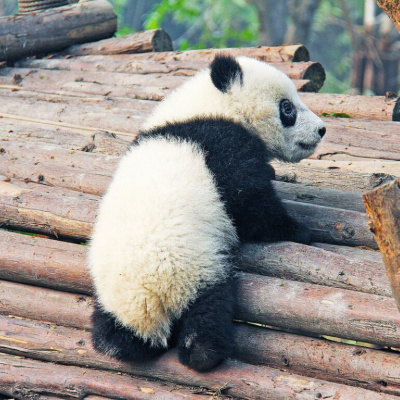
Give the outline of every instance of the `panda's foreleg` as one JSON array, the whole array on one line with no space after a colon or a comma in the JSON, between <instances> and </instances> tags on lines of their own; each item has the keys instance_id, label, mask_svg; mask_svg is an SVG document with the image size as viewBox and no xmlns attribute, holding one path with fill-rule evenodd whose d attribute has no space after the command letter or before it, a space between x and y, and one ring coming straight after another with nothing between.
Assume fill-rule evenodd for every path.
<instances>
[{"instance_id":1,"label":"panda's foreleg","mask_svg":"<svg viewBox=\"0 0 400 400\"><path fill-rule=\"evenodd\" d=\"M237 219L236 217L238 231L241 241L253 241L253 240L270 242L277 241L292 241L309 245L312 239L310 229L297 221L289 215L282 202L276 193L271 181L266 181L263 187L258 187L249 191L243 195L242 204L242 211Z\"/></svg>"},{"instance_id":2,"label":"panda's foreleg","mask_svg":"<svg viewBox=\"0 0 400 400\"><path fill-rule=\"evenodd\" d=\"M139 337L130 329L121 324L112 313L105 312L96 300L94 307L94 311L92 315L93 330L92 331L92 342L95 349L102 353L116 358L122 361L146 361L154 358L160 355L168 349L161 347L152 347L148 341L145 341Z\"/></svg>"},{"instance_id":3,"label":"panda's foreleg","mask_svg":"<svg viewBox=\"0 0 400 400\"><path fill-rule=\"evenodd\" d=\"M178 352L180 362L188 367L198 371L207 371L218 365L225 359L231 355L234 346L233 329L233 315L235 296L235 283L233 278L229 278L225 282L219 283L204 291L190 307L182 318L180 334L178 340Z\"/></svg>"}]
</instances>

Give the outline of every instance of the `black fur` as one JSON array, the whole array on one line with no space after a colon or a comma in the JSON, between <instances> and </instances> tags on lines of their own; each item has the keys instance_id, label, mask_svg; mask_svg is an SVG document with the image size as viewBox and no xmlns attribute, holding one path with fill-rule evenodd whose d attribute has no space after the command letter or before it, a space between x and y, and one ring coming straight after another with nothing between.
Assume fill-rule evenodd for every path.
<instances>
[{"instance_id":1,"label":"black fur","mask_svg":"<svg viewBox=\"0 0 400 400\"><path fill-rule=\"evenodd\" d=\"M233 279L229 278L226 282L221 283L209 288L199 296L189 309L182 319L182 324L178 341L178 353L180 362L195 370L203 372L214 368L231 355L234 347L233 326L233 310L236 290Z\"/></svg>"},{"instance_id":2,"label":"black fur","mask_svg":"<svg viewBox=\"0 0 400 400\"><path fill-rule=\"evenodd\" d=\"M92 334L92 340L94 348L100 352L112 356L121 361L136 361L140 362L150 360L164 353L168 349L157 347L152 347L134 334L132 330L119 323L112 313L105 312L96 299L92 316L93 329Z\"/></svg>"},{"instance_id":3,"label":"black fur","mask_svg":"<svg viewBox=\"0 0 400 400\"><path fill-rule=\"evenodd\" d=\"M217 188L224 203L228 214L235 224L241 241L269 241L290 240L305 243L310 243L310 235L308 230L299 224L287 214L270 181L274 171L269 162L273 157L262 140L243 126L232 121L221 119L194 119L186 122L170 124L154 129L139 136L138 141L150 136L166 136L196 143L203 149L207 166L213 174L217 184Z\"/></svg>"},{"instance_id":4,"label":"black fur","mask_svg":"<svg viewBox=\"0 0 400 400\"><path fill-rule=\"evenodd\" d=\"M240 79L241 84L243 80L243 73L239 64L233 57L221 55L217 55L213 61L210 66L210 71L211 79L216 88L220 90L221 92L226 93L229 89L232 84L236 79Z\"/></svg>"},{"instance_id":5,"label":"black fur","mask_svg":"<svg viewBox=\"0 0 400 400\"><path fill-rule=\"evenodd\" d=\"M204 153L207 166L214 176L218 190L227 212L234 223L241 241L269 241L290 240L302 243L309 243L311 238L309 230L299 224L289 216L275 192L271 182L275 172L268 162L273 157L261 139L241 125L225 119L195 119L187 122L170 124L142 133L132 145L140 145L141 140L161 136L197 143ZM176 324L169 345L178 344L179 359L184 364L198 371L204 371L213 368L232 353L233 345L233 331L232 320L235 294L231 275L227 280L201 293ZM93 338L95 348L104 353L112 349L118 359L129 361L138 361L150 359L162 353L165 349L153 348L134 335L132 331L120 325L111 314L106 313L96 306L93 318L94 327Z\"/></svg>"},{"instance_id":6,"label":"black fur","mask_svg":"<svg viewBox=\"0 0 400 400\"><path fill-rule=\"evenodd\" d=\"M297 115L297 110L293 103L291 102L287 99L283 99L280 103L279 106L280 114L280 118L281 122L284 127L290 127L294 126L296 121Z\"/></svg>"}]
</instances>

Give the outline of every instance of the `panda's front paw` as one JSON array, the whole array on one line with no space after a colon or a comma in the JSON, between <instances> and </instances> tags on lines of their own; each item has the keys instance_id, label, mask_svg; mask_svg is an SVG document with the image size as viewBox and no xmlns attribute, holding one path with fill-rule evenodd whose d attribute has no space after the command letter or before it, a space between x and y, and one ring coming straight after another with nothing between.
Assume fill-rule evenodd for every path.
<instances>
[{"instance_id":1,"label":"panda's front paw","mask_svg":"<svg viewBox=\"0 0 400 400\"><path fill-rule=\"evenodd\" d=\"M194 332L194 334L186 336L180 343L178 354L180 362L190 368L200 372L208 371L219 365L228 355L225 349L215 342L206 338L199 339Z\"/></svg>"},{"instance_id":2,"label":"panda's front paw","mask_svg":"<svg viewBox=\"0 0 400 400\"><path fill-rule=\"evenodd\" d=\"M291 240L297 243L305 244L307 245L311 244L312 240L312 233L310 229L306 226L302 224L297 223L292 236Z\"/></svg>"}]
</instances>

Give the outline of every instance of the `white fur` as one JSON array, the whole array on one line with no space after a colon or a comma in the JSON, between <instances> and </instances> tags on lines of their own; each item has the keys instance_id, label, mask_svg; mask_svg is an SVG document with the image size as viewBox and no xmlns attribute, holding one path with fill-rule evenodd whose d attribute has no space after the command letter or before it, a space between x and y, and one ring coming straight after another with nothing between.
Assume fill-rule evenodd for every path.
<instances>
[{"instance_id":1,"label":"white fur","mask_svg":"<svg viewBox=\"0 0 400 400\"><path fill-rule=\"evenodd\" d=\"M150 340L153 345L166 345L172 319L179 317L201 288L214 284L226 275L227 261L225 253L237 242L236 231L227 215L218 193L212 176L205 163L204 155L195 145L166 138L142 140L139 146L134 146L122 160L107 193L102 201L90 248L89 263L100 301L106 311L111 312L125 325L131 327L145 340Z\"/></svg>"},{"instance_id":2,"label":"white fur","mask_svg":"<svg viewBox=\"0 0 400 400\"><path fill-rule=\"evenodd\" d=\"M224 117L243 124L258 134L263 140L276 157L284 161L297 162L311 155L320 141L318 130L324 126L323 121L313 113L307 107L301 100L292 81L286 75L264 62L245 57L238 57L237 60L243 72L243 85L238 78L227 93L223 93L214 86L210 78L210 69L204 70L189 80L164 100L145 123L143 128L148 129L163 125L167 122L177 122L200 116L209 117L215 116ZM292 127L282 127L279 116L279 102L283 99L289 99L297 108L297 117L296 124ZM310 146L309 151L302 148L300 143Z\"/></svg>"}]
</instances>

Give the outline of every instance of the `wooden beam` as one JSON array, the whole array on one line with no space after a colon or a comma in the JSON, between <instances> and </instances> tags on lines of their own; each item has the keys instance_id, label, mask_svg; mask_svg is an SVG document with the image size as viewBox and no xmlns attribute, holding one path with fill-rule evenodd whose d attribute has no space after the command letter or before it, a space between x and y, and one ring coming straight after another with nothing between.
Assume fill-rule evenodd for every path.
<instances>
[{"instance_id":1,"label":"wooden beam","mask_svg":"<svg viewBox=\"0 0 400 400\"><path fill-rule=\"evenodd\" d=\"M106 0L94 0L28 14L4 17L0 19L0 60L11 61L34 55L58 51L75 44L107 38L113 35L117 26L117 19L112 6Z\"/></svg>"},{"instance_id":2,"label":"wooden beam","mask_svg":"<svg viewBox=\"0 0 400 400\"><path fill-rule=\"evenodd\" d=\"M162 29L156 29L137 32L126 36L102 40L91 43L87 43L79 45L75 45L68 48L63 52L69 55L79 56L86 55L102 55L125 54L140 53L153 52L172 51L172 41L169 35Z\"/></svg>"},{"instance_id":3,"label":"wooden beam","mask_svg":"<svg viewBox=\"0 0 400 400\"><path fill-rule=\"evenodd\" d=\"M392 287L393 295L400 310L400 186L400 180L396 180L375 190L368 193L364 194L363 198L370 221L370 226L375 235L384 261L386 265L388 277Z\"/></svg>"}]
</instances>

